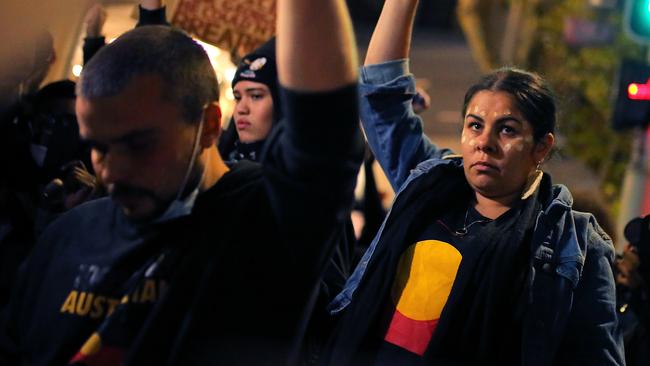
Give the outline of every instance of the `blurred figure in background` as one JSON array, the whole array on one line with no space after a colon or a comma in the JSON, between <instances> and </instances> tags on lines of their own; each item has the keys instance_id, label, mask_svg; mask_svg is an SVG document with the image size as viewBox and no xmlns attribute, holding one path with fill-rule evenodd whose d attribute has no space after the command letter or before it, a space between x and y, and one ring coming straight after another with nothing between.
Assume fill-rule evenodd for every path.
<instances>
[{"instance_id":1,"label":"blurred figure in background","mask_svg":"<svg viewBox=\"0 0 650 366\"><path fill-rule=\"evenodd\" d=\"M56 60L56 53L54 47L54 40L50 32L44 29L40 31L35 41L34 54L34 62L32 70L30 74L24 81L23 94L34 94L39 90L40 86L47 76L53 64Z\"/></svg>"},{"instance_id":2,"label":"blurred figure in background","mask_svg":"<svg viewBox=\"0 0 650 366\"><path fill-rule=\"evenodd\" d=\"M79 136L79 128L75 113L75 83L70 80L62 80L48 84L37 92L33 101L33 113L27 122L31 133L31 145L32 157L39 167L39 184L45 185L58 176L62 167L73 160L81 160L86 166L90 166L90 152Z\"/></svg>"},{"instance_id":3,"label":"blurred figure in background","mask_svg":"<svg viewBox=\"0 0 650 366\"><path fill-rule=\"evenodd\" d=\"M106 40L103 34L103 28L107 18L107 14L101 2L97 2L90 6L86 13L84 20L86 31L83 46L83 61L85 65L102 47L106 45ZM166 18L166 7L162 0L140 0L138 7L138 20L136 27L147 25L170 25Z\"/></svg>"},{"instance_id":4,"label":"blurred figure in background","mask_svg":"<svg viewBox=\"0 0 650 366\"><path fill-rule=\"evenodd\" d=\"M650 364L650 287L648 287L650 283L650 215L640 218L636 218L630 221L625 227L624 234L628 244L621 255L617 258L615 275L617 284L618 308L621 330L624 336L626 364L630 366L642 366Z\"/></svg>"},{"instance_id":5,"label":"blurred figure in background","mask_svg":"<svg viewBox=\"0 0 650 366\"><path fill-rule=\"evenodd\" d=\"M0 308L7 301L16 270L31 249L35 239L34 224L42 186L40 183L41 171L33 156L36 152L32 144L33 138L31 119L36 112L34 93L47 74L55 57L52 45L52 38L49 32L43 30L26 45L20 45L12 56L12 61L16 66L7 74L0 77L0 267Z\"/></svg>"}]
</instances>

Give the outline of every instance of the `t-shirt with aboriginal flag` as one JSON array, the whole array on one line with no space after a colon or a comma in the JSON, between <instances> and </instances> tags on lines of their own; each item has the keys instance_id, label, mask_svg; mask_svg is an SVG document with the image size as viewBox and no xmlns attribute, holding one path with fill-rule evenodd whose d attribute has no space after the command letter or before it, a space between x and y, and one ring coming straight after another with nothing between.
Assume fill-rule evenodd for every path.
<instances>
[{"instance_id":1,"label":"t-shirt with aboriginal flag","mask_svg":"<svg viewBox=\"0 0 650 366\"><path fill-rule=\"evenodd\" d=\"M471 206L451 210L439 219L426 224L420 234L415 236L416 240L402 254L398 263L390 297L392 302L387 305L387 328L375 362L376 365L426 365L425 353L429 352L428 359L439 359L442 364L449 355L445 350L439 350L446 342L440 342L446 337L455 337L458 333L448 331L449 321L441 330L439 325L450 312L454 319L462 318L467 308L446 308L449 302L450 296L469 291L477 275L483 265L481 258L489 244L481 239L481 234L490 226L499 225L508 219L508 214L503 215L494 221L482 216ZM459 347L471 352L472 345L466 345ZM476 314L472 314L472 319L476 319Z\"/></svg>"}]
</instances>

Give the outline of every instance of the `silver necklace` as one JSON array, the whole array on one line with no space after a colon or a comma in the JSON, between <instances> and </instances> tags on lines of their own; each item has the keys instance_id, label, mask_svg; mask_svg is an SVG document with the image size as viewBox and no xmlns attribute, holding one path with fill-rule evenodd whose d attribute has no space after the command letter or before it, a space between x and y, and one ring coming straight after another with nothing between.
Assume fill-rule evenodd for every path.
<instances>
[{"instance_id":1,"label":"silver necklace","mask_svg":"<svg viewBox=\"0 0 650 366\"><path fill-rule=\"evenodd\" d=\"M476 224L483 223L487 223L493 221L492 219L479 219L467 224L468 216L470 208L468 207L463 223L463 227L456 230L452 230L441 220L437 220L437 222L447 229L451 234L458 237L462 237L466 235L471 227Z\"/></svg>"}]
</instances>

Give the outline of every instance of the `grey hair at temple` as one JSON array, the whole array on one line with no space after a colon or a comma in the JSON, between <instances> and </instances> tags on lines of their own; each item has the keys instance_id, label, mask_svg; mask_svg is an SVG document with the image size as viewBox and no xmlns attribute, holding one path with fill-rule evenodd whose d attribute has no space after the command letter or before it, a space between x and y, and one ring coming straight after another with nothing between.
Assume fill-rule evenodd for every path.
<instances>
[{"instance_id":1,"label":"grey hair at temple","mask_svg":"<svg viewBox=\"0 0 650 366\"><path fill-rule=\"evenodd\" d=\"M165 83L164 97L179 104L182 109L183 118L190 123L198 122L205 105L218 100L219 92L217 79L214 70L204 49L183 31L167 26L140 26L124 34L111 43L102 48L88 63L83 70L80 81L77 86L77 95L86 98L94 98L118 95L134 77L142 75L159 75Z\"/></svg>"}]
</instances>

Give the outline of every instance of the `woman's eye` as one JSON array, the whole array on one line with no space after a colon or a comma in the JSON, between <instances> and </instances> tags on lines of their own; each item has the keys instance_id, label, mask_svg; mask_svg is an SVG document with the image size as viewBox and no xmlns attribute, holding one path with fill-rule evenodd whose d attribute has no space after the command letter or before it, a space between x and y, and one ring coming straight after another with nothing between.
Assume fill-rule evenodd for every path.
<instances>
[{"instance_id":1,"label":"woman's eye","mask_svg":"<svg viewBox=\"0 0 650 366\"><path fill-rule=\"evenodd\" d=\"M477 122L473 121L470 121L467 126L468 126L469 129L474 130L479 130L481 128L481 124Z\"/></svg>"},{"instance_id":2,"label":"woman's eye","mask_svg":"<svg viewBox=\"0 0 650 366\"><path fill-rule=\"evenodd\" d=\"M262 94L252 94L251 97L253 100L259 100L263 98L265 96Z\"/></svg>"},{"instance_id":3,"label":"woman's eye","mask_svg":"<svg viewBox=\"0 0 650 366\"><path fill-rule=\"evenodd\" d=\"M501 132L507 135L512 135L516 134L517 130L515 128L505 125L501 127Z\"/></svg>"},{"instance_id":4,"label":"woman's eye","mask_svg":"<svg viewBox=\"0 0 650 366\"><path fill-rule=\"evenodd\" d=\"M241 100L241 96L239 95L234 95L234 99L237 103L238 102Z\"/></svg>"}]
</instances>

